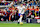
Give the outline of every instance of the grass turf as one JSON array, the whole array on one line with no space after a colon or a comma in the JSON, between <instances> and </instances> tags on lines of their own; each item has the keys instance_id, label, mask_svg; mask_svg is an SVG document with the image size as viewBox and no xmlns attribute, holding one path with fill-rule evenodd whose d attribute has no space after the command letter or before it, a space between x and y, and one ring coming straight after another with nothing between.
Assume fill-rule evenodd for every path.
<instances>
[{"instance_id":1,"label":"grass turf","mask_svg":"<svg viewBox=\"0 0 40 27\"><path fill-rule=\"evenodd\" d=\"M26 23L22 25L15 23L0 23L0 27L40 27L40 24L35 24L31 23L30 25L30 23Z\"/></svg>"}]
</instances>

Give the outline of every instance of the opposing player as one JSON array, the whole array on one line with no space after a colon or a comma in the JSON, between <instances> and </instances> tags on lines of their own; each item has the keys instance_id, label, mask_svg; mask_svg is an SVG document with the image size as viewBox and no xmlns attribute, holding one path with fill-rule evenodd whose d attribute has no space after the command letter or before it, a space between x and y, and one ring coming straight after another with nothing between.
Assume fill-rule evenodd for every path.
<instances>
[{"instance_id":1,"label":"opposing player","mask_svg":"<svg viewBox=\"0 0 40 27\"><path fill-rule=\"evenodd\" d=\"M18 24L21 23L22 23L23 13L24 15L25 10L25 6L22 5L24 4L19 4L21 5L17 7L18 9L18 13L20 17L18 20Z\"/></svg>"}]
</instances>

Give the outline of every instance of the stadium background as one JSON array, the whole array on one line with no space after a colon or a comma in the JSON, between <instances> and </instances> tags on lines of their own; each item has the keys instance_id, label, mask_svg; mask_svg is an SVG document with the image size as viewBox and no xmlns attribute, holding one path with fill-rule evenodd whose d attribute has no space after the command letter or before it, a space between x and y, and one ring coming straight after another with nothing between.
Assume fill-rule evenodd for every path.
<instances>
[{"instance_id":1,"label":"stadium background","mask_svg":"<svg viewBox=\"0 0 40 27\"><path fill-rule=\"evenodd\" d=\"M24 19L23 19L24 25L23 26L17 24L17 20L12 22L12 21L8 21L9 19L5 21L3 21L3 18L0 19L1 21L0 21L0 27L4 27L7 26L8 27L8 26L11 27L11 26L13 27L14 26L16 27L17 26L17 27L40 27L40 24L38 24L38 23L40 23L40 0L0 0L0 9L4 10L3 9L5 10L6 9L7 10L9 7L11 7L11 5L14 5L15 4L16 7L18 5L20 4L20 1L21 3L26 2L24 4L26 3L27 4L28 1L30 2L30 1L33 2L33 1L36 1L37 2L37 5L39 7L39 13L38 13L39 14L38 16L34 17L34 15L31 15L31 18L27 18L26 20L24 15ZM15 3L14 4L11 4L12 2L15 1ZM15 18L19 16L15 16ZM34 24L34 23L37 23L37 24ZM33 16L34 18L32 18ZM26 23L28 23L27 25ZM32 23L30 24L30 23ZM17 2L17 3L16 3ZM18 2L19 2L19 3ZM16 3L16 4L15 4ZM27 5L26 5L27 6ZM35 6L35 5L34 6ZM2 16L1 16L2 17ZM32 18L32 19L31 19ZM4 25L4 26L3 25ZM29 25L29 26L28 26Z\"/></svg>"}]
</instances>

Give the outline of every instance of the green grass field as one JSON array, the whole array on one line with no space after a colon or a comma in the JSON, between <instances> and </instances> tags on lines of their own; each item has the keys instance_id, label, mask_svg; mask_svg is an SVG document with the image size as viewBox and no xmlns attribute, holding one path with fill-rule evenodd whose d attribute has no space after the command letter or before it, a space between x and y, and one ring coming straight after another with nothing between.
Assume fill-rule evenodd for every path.
<instances>
[{"instance_id":1,"label":"green grass field","mask_svg":"<svg viewBox=\"0 0 40 27\"><path fill-rule=\"evenodd\" d=\"M29 24L31 23L26 23L22 25L15 23L0 23L0 27L40 27L40 24L34 24L36 23L32 24L34 23Z\"/></svg>"}]
</instances>

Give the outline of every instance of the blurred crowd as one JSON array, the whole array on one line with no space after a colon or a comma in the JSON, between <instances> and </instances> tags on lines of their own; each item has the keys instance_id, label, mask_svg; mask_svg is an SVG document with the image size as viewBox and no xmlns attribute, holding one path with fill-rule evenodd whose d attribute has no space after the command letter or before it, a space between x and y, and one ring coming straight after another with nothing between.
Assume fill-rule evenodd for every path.
<instances>
[{"instance_id":1,"label":"blurred crowd","mask_svg":"<svg viewBox=\"0 0 40 27\"><path fill-rule=\"evenodd\" d=\"M11 4L17 5L21 3L23 3L23 5L27 5L28 4L32 6L33 5L35 5L40 6L40 0L0 0L0 5L10 5L8 4L12 5ZM24 4L24 2L25 2L25 3Z\"/></svg>"},{"instance_id":2,"label":"blurred crowd","mask_svg":"<svg viewBox=\"0 0 40 27\"><path fill-rule=\"evenodd\" d=\"M6 20L10 21L11 19L11 21L18 20L19 19L18 10L17 6L18 6L22 3L24 7L25 5L25 11L23 19L24 20L27 18L32 18L31 16L35 16L33 17L34 19L36 16L40 16L39 13L40 1L31 1L23 2L19 0L19 1L16 0L16 1L3 3L3 5L7 5L10 4L12 6L10 7L5 7L5 9L0 9L0 21L4 21L2 20L6 21ZM1 5L2 5L2 1L0 4ZM29 16L27 16L27 15L31 15ZM31 13L32 14L30 14L30 13Z\"/></svg>"}]
</instances>

